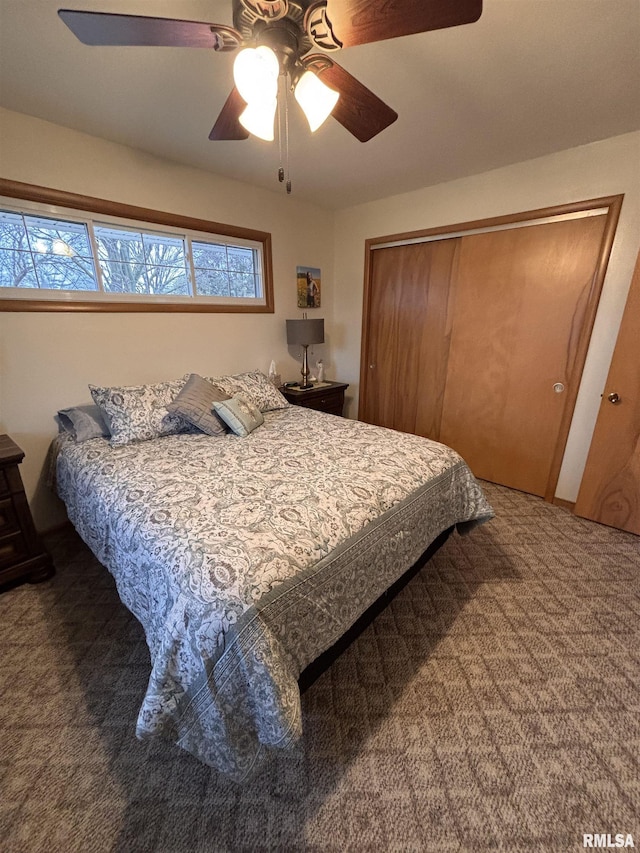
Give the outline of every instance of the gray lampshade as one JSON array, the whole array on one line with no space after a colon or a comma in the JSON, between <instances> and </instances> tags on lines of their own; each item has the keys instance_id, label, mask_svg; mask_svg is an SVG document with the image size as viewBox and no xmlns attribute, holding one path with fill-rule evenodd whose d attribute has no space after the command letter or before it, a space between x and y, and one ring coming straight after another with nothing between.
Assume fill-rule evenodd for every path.
<instances>
[{"instance_id":1,"label":"gray lampshade","mask_svg":"<svg viewBox=\"0 0 640 853\"><path fill-rule=\"evenodd\" d=\"M309 345L324 343L324 319L287 319L286 324L288 345Z\"/></svg>"}]
</instances>

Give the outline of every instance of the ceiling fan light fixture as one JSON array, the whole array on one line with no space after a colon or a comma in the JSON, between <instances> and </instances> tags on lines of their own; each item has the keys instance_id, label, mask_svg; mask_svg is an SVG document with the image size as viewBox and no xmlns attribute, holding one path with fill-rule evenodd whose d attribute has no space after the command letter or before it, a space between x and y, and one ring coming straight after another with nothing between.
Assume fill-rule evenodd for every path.
<instances>
[{"instance_id":1,"label":"ceiling fan light fixture","mask_svg":"<svg viewBox=\"0 0 640 853\"><path fill-rule=\"evenodd\" d=\"M310 71L305 71L297 82L295 89L295 97L302 109L307 119L312 132L318 129L332 112L339 98L339 93L325 85L316 74Z\"/></svg>"},{"instance_id":2,"label":"ceiling fan light fixture","mask_svg":"<svg viewBox=\"0 0 640 853\"><path fill-rule=\"evenodd\" d=\"M278 80L280 69L278 58L273 50L265 45L254 48L246 48L238 53L234 62L233 71L235 85L242 98L248 103L266 99L270 101L276 97Z\"/></svg>"},{"instance_id":3,"label":"ceiling fan light fixture","mask_svg":"<svg viewBox=\"0 0 640 853\"><path fill-rule=\"evenodd\" d=\"M249 102L246 107L239 117L240 124L250 133L259 138L269 142L274 140L274 125L277 102L274 96L271 100Z\"/></svg>"}]
</instances>

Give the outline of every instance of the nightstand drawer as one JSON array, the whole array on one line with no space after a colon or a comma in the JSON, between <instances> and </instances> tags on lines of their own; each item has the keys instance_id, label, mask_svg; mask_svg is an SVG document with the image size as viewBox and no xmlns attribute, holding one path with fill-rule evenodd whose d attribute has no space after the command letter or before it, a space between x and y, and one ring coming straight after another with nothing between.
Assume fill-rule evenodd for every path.
<instances>
[{"instance_id":1,"label":"nightstand drawer","mask_svg":"<svg viewBox=\"0 0 640 853\"><path fill-rule=\"evenodd\" d=\"M0 538L0 569L7 566L11 566L27 557L29 553L26 541L20 531Z\"/></svg>"},{"instance_id":2,"label":"nightstand drawer","mask_svg":"<svg viewBox=\"0 0 640 853\"><path fill-rule=\"evenodd\" d=\"M10 493L10 488L8 478L5 470L0 470L0 497L1 497Z\"/></svg>"},{"instance_id":3,"label":"nightstand drawer","mask_svg":"<svg viewBox=\"0 0 640 853\"><path fill-rule=\"evenodd\" d=\"M19 532L20 528L19 523L14 507L13 502L11 498L0 499L0 538L15 532Z\"/></svg>"},{"instance_id":4,"label":"nightstand drawer","mask_svg":"<svg viewBox=\"0 0 640 853\"><path fill-rule=\"evenodd\" d=\"M349 386L345 383L327 382L320 387L316 385L306 389L298 387L289 387L283 386L280 390L288 401L295 405L339 416L343 414L345 391Z\"/></svg>"},{"instance_id":5,"label":"nightstand drawer","mask_svg":"<svg viewBox=\"0 0 640 853\"><path fill-rule=\"evenodd\" d=\"M303 406L328 413L341 415L344 404L344 392L340 392L342 393L323 396L310 399L302 404Z\"/></svg>"}]
</instances>

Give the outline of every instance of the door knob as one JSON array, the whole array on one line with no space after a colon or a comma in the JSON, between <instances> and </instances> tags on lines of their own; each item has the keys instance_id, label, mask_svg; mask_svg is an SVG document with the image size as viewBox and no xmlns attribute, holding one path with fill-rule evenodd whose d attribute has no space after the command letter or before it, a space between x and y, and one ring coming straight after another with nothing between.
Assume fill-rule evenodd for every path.
<instances>
[{"instance_id":1,"label":"door knob","mask_svg":"<svg viewBox=\"0 0 640 853\"><path fill-rule=\"evenodd\" d=\"M610 393L607 397L608 401L615 405L621 402L621 399L617 393L613 392L614 393Z\"/></svg>"},{"instance_id":2,"label":"door knob","mask_svg":"<svg viewBox=\"0 0 640 853\"><path fill-rule=\"evenodd\" d=\"M558 382L553 385L553 388L554 392L559 394L564 392L565 388L564 384L560 382Z\"/></svg>"}]
</instances>

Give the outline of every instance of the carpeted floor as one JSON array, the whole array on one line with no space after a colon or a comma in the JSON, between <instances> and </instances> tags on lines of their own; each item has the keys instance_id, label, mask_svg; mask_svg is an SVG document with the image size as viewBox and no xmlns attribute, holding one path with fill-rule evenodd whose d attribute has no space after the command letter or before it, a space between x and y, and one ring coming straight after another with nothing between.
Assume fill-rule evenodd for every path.
<instances>
[{"instance_id":1,"label":"carpeted floor","mask_svg":"<svg viewBox=\"0 0 640 853\"><path fill-rule=\"evenodd\" d=\"M121 851L377 851L583 851L583 833L632 833L636 849L640 844L640 538L581 520L534 497L486 484L497 518L467 537L454 536L348 650L303 696L304 740L292 755L279 757L244 787L229 783L176 747L137 742L133 729L150 667L142 630L120 603L111 578L71 531L48 539L58 570L54 580L38 586L23 585L0 595L0 848L11 853Z\"/></svg>"}]
</instances>

